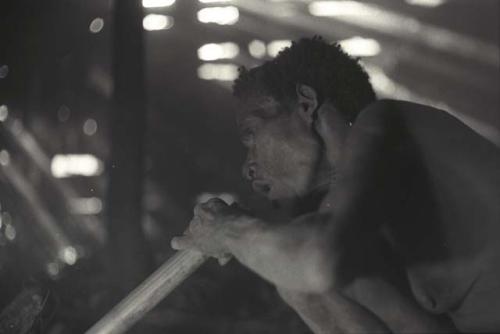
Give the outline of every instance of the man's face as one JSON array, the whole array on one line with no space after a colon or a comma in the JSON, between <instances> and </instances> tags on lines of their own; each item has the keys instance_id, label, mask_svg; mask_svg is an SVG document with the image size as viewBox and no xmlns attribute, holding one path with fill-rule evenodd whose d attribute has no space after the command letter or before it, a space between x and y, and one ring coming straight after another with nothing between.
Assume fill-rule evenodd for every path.
<instances>
[{"instance_id":1,"label":"man's face","mask_svg":"<svg viewBox=\"0 0 500 334\"><path fill-rule=\"evenodd\" d=\"M243 175L251 182L254 190L264 195L271 200L288 199L300 197L305 195L318 185L317 175L322 164L322 148L318 139L312 131L310 126L301 118L294 103L282 104L271 98L259 97L245 100L242 107L238 112L237 118L241 139L247 150L247 158L243 167Z\"/></svg>"}]
</instances>

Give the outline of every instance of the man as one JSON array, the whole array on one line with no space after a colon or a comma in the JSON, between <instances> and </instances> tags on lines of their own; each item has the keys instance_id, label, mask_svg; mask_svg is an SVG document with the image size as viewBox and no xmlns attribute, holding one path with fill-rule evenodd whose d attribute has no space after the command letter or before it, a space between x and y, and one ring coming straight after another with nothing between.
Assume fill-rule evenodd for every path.
<instances>
[{"instance_id":1,"label":"man","mask_svg":"<svg viewBox=\"0 0 500 334\"><path fill-rule=\"evenodd\" d=\"M232 256L275 285L286 302L294 308L315 333L360 332L430 333L441 332L500 332L500 149L442 110L407 102L386 100L376 101L367 76L358 63L343 52L338 45L329 45L319 38L299 40L271 61L251 70L242 69L233 91L243 105L236 115L243 143L249 151L243 172L254 188L270 200L295 200L297 204L316 202L292 221L278 226L269 224L234 206L228 206L220 200L213 200L195 207L194 217L184 236L173 239L172 244L175 249L196 249L217 258L223 264Z\"/></svg>"}]
</instances>

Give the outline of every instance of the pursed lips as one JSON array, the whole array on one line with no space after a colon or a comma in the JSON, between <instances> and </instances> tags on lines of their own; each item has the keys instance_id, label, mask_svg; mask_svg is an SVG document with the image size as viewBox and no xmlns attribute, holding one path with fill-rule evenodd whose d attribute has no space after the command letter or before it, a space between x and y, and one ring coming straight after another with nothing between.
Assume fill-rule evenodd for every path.
<instances>
[{"instance_id":1,"label":"pursed lips","mask_svg":"<svg viewBox=\"0 0 500 334\"><path fill-rule=\"evenodd\" d=\"M271 188L270 183L264 180L258 179L252 181L252 187L254 190L255 191L261 193L265 195L269 192Z\"/></svg>"}]
</instances>

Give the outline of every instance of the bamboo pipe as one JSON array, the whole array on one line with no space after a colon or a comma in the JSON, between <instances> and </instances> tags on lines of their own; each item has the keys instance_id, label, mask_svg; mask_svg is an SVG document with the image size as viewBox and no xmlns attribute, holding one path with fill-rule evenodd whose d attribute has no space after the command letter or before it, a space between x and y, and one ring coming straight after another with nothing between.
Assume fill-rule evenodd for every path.
<instances>
[{"instance_id":1,"label":"bamboo pipe","mask_svg":"<svg viewBox=\"0 0 500 334\"><path fill-rule=\"evenodd\" d=\"M102 318L87 331L86 334L119 334L124 333L153 308L206 261L207 257L199 252L190 250L178 251L119 303L115 306Z\"/></svg>"}]
</instances>

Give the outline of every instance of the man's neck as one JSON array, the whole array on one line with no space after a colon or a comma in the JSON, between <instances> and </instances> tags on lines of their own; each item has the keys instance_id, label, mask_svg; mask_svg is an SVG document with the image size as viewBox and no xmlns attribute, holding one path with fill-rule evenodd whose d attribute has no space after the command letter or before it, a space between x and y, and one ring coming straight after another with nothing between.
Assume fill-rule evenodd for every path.
<instances>
[{"instance_id":1,"label":"man's neck","mask_svg":"<svg viewBox=\"0 0 500 334\"><path fill-rule=\"evenodd\" d=\"M318 211L322 201L328 192L329 190L329 185L325 184L324 186L318 187L313 190L306 195L298 198L286 200L282 200L273 202L273 206L277 209L284 212L286 216L293 218L306 214Z\"/></svg>"}]
</instances>

